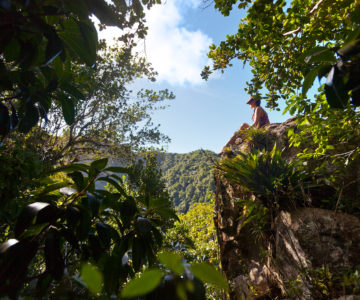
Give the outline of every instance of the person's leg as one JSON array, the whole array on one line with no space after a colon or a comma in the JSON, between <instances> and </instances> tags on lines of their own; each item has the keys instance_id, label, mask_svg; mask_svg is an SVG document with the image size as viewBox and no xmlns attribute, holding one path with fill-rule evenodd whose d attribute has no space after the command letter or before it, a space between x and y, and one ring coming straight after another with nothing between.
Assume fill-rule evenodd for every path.
<instances>
[{"instance_id":1,"label":"person's leg","mask_svg":"<svg viewBox=\"0 0 360 300\"><path fill-rule=\"evenodd\" d=\"M225 145L222 150L219 154L222 154L225 150L227 148L230 146L235 144L236 139L237 139L239 134L241 131L246 129L250 127L247 123L243 123L238 131L236 131L230 139Z\"/></svg>"},{"instance_id":2,"label":"person's leg","mask_svg":"<svg viewBox=\"0 0 360 300\"><path fill-rule=\"evenodd\" d=\"M243 123L240 128L240 130L244 130L250 127L247 123Z\"/></svg>"}]
</instances>

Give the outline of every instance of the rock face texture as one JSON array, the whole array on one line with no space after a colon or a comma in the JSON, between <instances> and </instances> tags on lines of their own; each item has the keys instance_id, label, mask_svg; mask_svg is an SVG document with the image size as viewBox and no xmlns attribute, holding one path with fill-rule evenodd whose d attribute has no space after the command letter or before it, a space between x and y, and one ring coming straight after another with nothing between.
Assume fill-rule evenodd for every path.
<instances>
[{"instance_id":1,"label":"rock face texture","mask_svg":"<svg viewBox=\"0 0 360 300\"><path fill-rule=\"evenodd\" d=\"M214 219L217 230L222 267L232 289L230 299L359 299L357 295L346 295L345 288L341 290L334 290L335 283L343 280L347 270L352 270L360 265L360 221L357 217L336 211L318 208L311 206L295 206L291 208L280 208L273 214L266 230L259 234L255 235L251 226L244 226L244 206L240 205L238 199L255 199L256 196L229 182L219 171L215 175L215 189L216 197ZM287 130L290 126L295 126L293 118L284 123L268 125L266 134L272 142L276 141L278 149L285 148L285 159L289 161L293 160L297 151L288 147ZM243 152L248 148L245 141L240 140L232 149ZM350 292L350 294L359 294L359 290Z\"/></svg>"}]
</instances>

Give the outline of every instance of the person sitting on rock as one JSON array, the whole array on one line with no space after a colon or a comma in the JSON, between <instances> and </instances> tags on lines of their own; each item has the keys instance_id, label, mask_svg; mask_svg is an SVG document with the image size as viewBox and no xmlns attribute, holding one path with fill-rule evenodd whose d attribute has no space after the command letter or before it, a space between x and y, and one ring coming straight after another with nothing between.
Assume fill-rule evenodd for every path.
<instances>
[{"instance_id":1,"label":"person sitting on rock","mask_svg":"<svg viewBox=\"0 0 360 300\"><path fill-rule=\"evenodd\" d=\"M253 123L251 126L247 123L243 123L238 131L236 131L229 141L226 144L223 148L223 149L219 154L223 154L226 149L227 148L232 145L234 145L236 140L242 132L250 127L259 129L270 123L268 116L265 110L260 106L261 102L261 100L256 100L252 95L249 100L248 100L246 104L250 105L251 108L254 108L254 112L252 116Z\"/></svg>"}]
</instances>

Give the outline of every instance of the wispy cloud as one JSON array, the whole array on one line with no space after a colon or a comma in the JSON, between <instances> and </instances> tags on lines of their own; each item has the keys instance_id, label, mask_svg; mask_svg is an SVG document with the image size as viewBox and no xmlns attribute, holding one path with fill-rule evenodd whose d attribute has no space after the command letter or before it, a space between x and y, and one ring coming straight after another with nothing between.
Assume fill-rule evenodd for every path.
<instances>
[{"instance_id":1,"label":"wispy cloud","mask_svg":"<svg viewBox=\"0 0 360 300\"><path fill-rule=\"evenodd\" d=\"M206 56L209 46L212 42L211 38L199 30L191 31L184 27L186 21L183 15L186 9L195 9L200 5L201 1L197 0L169 0L164 4L155 6L146 14L147 24L149 28L145 43L146 54L147 58L152 64L155 70L159 73L158 80L167 82L173 85L180 85L187 84L196 85L203 82L200 76L203 66L207 64L208 60Z\"/></svg>"}]
</instances>

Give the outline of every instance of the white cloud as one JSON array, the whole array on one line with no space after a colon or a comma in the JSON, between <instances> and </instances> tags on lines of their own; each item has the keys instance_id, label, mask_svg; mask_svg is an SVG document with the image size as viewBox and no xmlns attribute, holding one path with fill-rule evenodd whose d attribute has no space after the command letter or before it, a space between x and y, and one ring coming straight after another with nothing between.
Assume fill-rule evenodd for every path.
<instances>
[{"instance_id":1,"label":"white cloud","mask_svg":"<svg viewBox=\"0 0 360 300\"><path fill-rule=\"evenodd\" d=\"M200 74L204 66L210 63L206 55L209 49L209 45L213 42L211 38L199 30L191 31L184 27L186 21L183 15L187 10L196 9L202 4L202 0L167 0L165 4L155 5L146 13L146 24L149 29L144 44L141 41L137 50L142 53L145 48L144 54L148 60L159 74L157 78L158 81L165 81L173 85L182 85L186 84L195 85L204 84L204 80L202 80ZM113 38L121 35L123 31L115 27L108 27L106 30L99 32L99 37L107 39L107 43L111 44L115 42ZM98 23L95 17L94 22Z\"/></svg>"},{"instance_id":2,"label":"white cloud","mask_svg":"<svg viewBox=\"0 0 360 300\"><path fill-rule=\"evenodd\" d=\"M207 64L208 60L206 56L209 46L212 42L211 38L206 35L199 30L195 31L190 31L184 27L184 19L182 15L185 9L195 9L202 2L198 0L169 0L163 5L157 5L151 8L147 13L146 18L149 29L145 44L147 60L152 63L155 70L159 73L158 81L166 81L173 85L189 83L193 85L199 84L203 82L200 76L203 66Z\"/></svg>"}]
</instances>

